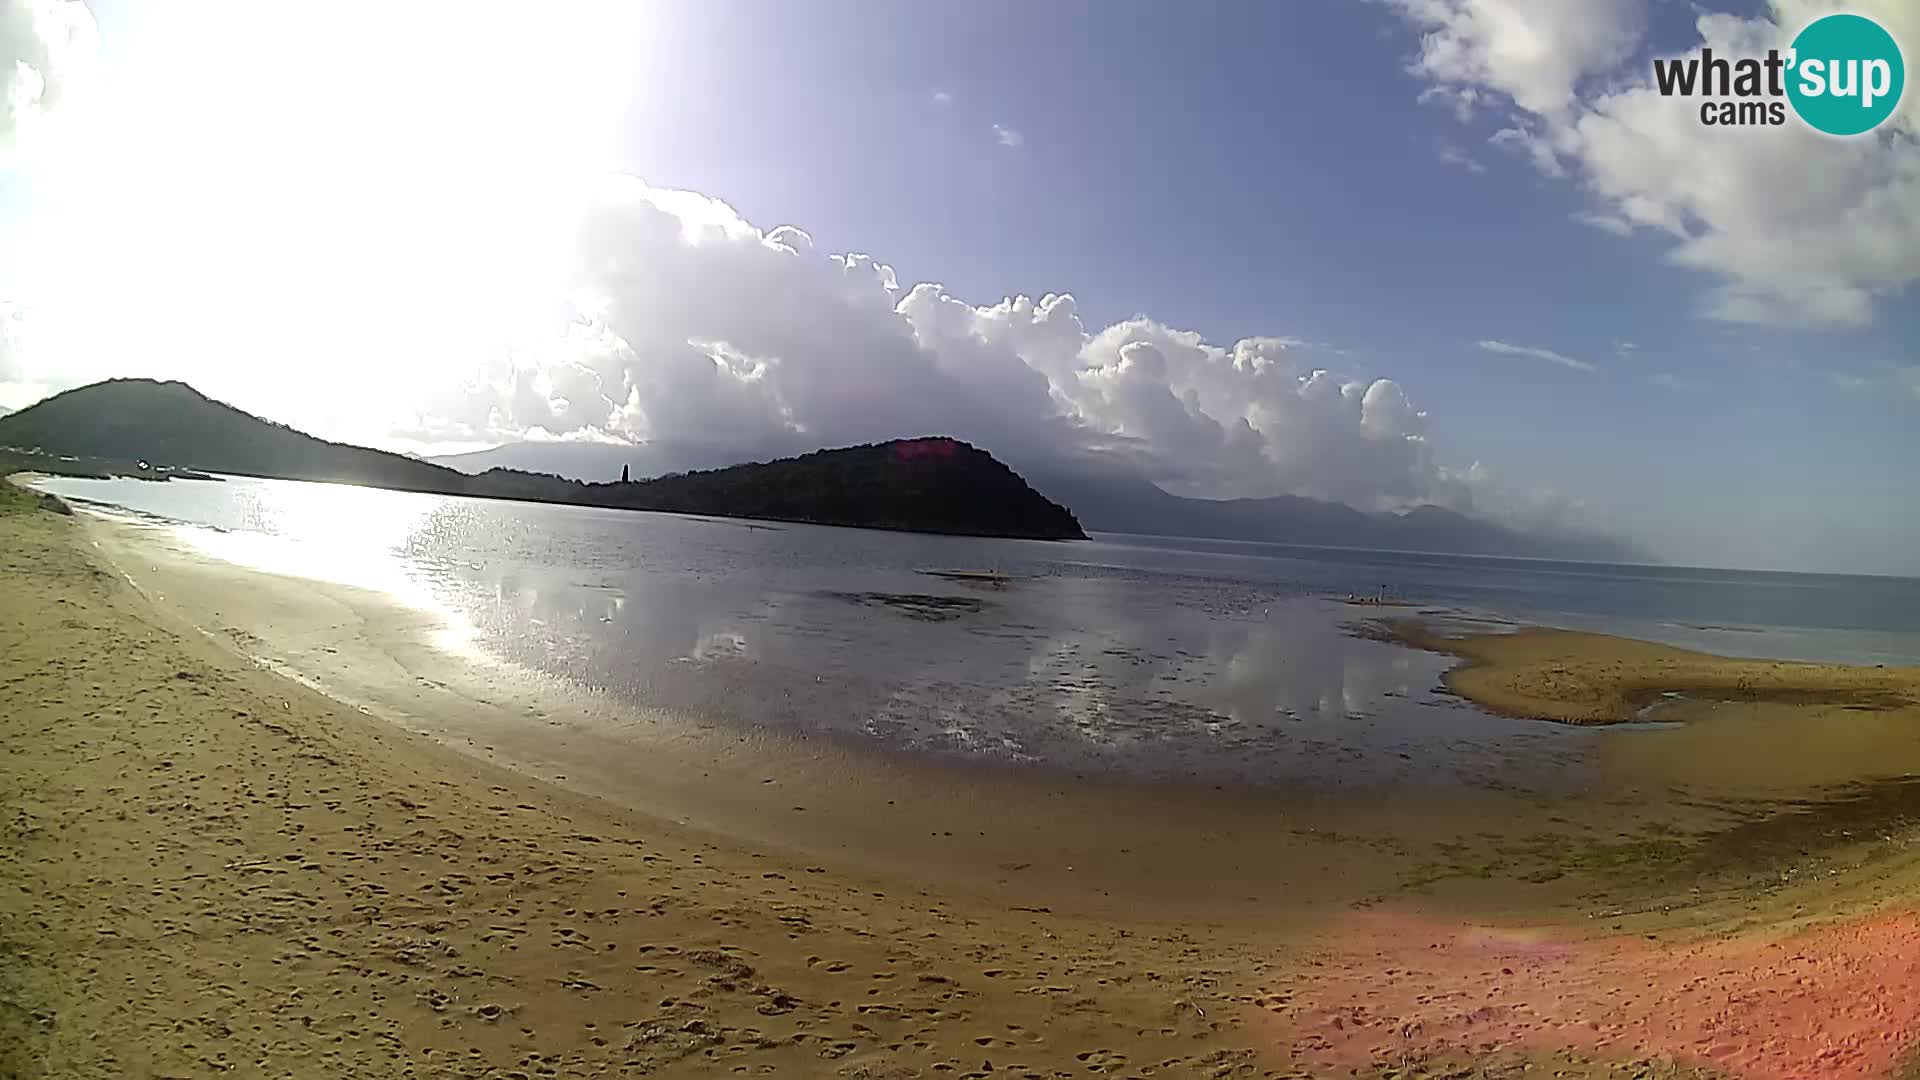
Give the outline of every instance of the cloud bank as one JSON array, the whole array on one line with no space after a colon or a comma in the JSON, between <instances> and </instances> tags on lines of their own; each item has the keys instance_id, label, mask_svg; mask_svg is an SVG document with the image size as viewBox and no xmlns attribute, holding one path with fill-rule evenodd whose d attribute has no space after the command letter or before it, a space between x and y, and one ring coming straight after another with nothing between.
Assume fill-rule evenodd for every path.
<instances>
[{"instance_id":1,"label":"cloud bank","mask_svg":"<svg viewBox=\"0 0 1920 1080\"><path fill-rule=\"evenodd\" d=\"M760 228L717 200L624 178L581 192L578 179L608 167L592 135L611 123L610 62L584 63L580 43L619 39L561 21L536 27L480 23L462 50L413 50L443 29L429 16L399 18L370 51L358 24L253 8L233 27L205 12L154 25L144 67L118 73L143 93L90 111L51 169L30 262L0 320L0 405L116 373L188 378L231 401L341 438L436 450L529 438L635 440L762 454L941 432L971 440L1016 463L1117 462L1177 493L1211 498L1303 494L1381 510L1432 502L1540 525L1571 512L1566 499L1504 494L1482 466L1448 469L1433 447L1430 419L1397 383L1356 371L1339 355L1280 333L1221 343L1146 314L1107 326L1085 324L1070 294L961 299L936 283L905 284L874 257L823 252L797 227ZM5 138L13 142L80 86L92 51L92 19L76 0L0 0L0 74L6 93ZM215 30L245 37L256 47L195 55ZM360 57L362 77L343 85L327 76L339 55ZM1022 150L1021 132L1000 124L988 149ZM326 371L289 398L287 372ZM529 77L498 80L507 63Z\"/></svg>"},{"instance_id":2,"label":"cloud bank","mask_svg":"<svg viewBox=\"0 0 1920 1080\"><path fill-rule=\"evenodd\" d=\"M1579 183L1596 205L1577 220L1622 236L1643 230L1670 238L1669 260L1715 279L1703 302L1704 313L1726 321L1794 325L1860 326L1872 322L1878 305L1920 279L1920 95L1910 89L1893 119L1872 135L1836 141L1793 122L1782 128L1749 129L1702 126L1689 100L1662 98L1652 84L1652 63L1643 50L1645 0L1389 0L1423 36L1409 69L1431 84L1423 96L1449 103L1464 121L1486 116L1501 125L1488 142L1523 154L1541 173ZM1875 18L1911 50L1920 39L1920 4L1902 0L1774 0L1761 18L1702 13L1684 53L1709 45L1719 55L1750 55L1788 44L1801 27L1818 16L1843 9Z\"/></svg>"},{"instance_id":3,"label":"cloud bank","mask_svg":"<svg viewBox=\"0 0 1920 1080\"><path fill-rule=\"evenodd\" d=\"M1104 328L1086 326L1071 295L1018 296L980 305L955 297L937 283L902 286L888 266L864 255L822 253L807 233L789 226L762 231L717 200L624 178L604 185L579 223L564 327L436 402L423 416L418 434L440 439L603 438L782 451L940 432L972 440L1015 462L1098 456L1133 466L1177 493L1210 497L1304 494L1379 509L1431 502L1467 509L1510 509L1536 524L1571 509L1563 500L1502 502L1484 468L1450 471L1435 461L1427 417L1392 380L1344 376L1301 361L1311 350L1289 337L1251 337L1224 345L1142 315Z\"/></svg>"},{"instance_id":4,"label":"cloud bank","mask_svg":"<svg viewBox=\"0 0 1920 1080\"><path fill-rule=\"evenodd\" d=\"M0 4L0 167L9 161L17 144L26 139L65 98L76 81L83 79L94 55L94 22L83 0L10 0Z\"/></svg>"}]
</instances>

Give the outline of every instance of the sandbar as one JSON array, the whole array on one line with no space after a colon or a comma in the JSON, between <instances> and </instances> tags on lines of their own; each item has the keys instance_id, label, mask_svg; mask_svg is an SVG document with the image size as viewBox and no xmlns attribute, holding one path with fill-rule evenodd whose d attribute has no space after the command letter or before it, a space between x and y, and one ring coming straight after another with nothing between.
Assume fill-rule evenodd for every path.
<instances>
[{"instance_id":1,"label":"sandbar","mask_svg":"<svg viewBox=\"0 0 1920 1080\"><path fill-rule=\"evenodd\" d=\"M926 776L858 777L796 753L790 772L764 772L783 747L733 740L613 711L473 662L471 671L427 660L431 616L395 614L368 597L181 562L120 526L0 506L0 1040L0 1076L519 1076L1226 1076L1551 1074L1569 1076L1884 1076L1920 1034L1920 935L1908 900L1919 877L1912 826L1883 819L1873 837L1746 868L1770 881L1685 906L1690 883L1651 896L1635 882L1668 833L1620 833L1634 808L1603 800L1586 809L1473 794L1435 823L1431 804L1391 817L1217 794L988 786L959 808L901 798ZM588 753L541 754L543 741L599 738L584 747L645 745L662 766L646 773L624 752L602 777L572 772ZM1549 836L1534 849L1477 839L1499 808ZM1214 899L1151 876L1198 874L1200 891L1260 886L1272 895ZM1012 852L1031 864L976 880L980 864ZM673 778L704 759L712 776ZM1046 806L1062 821L1020 821Z\"/></svg>"},{"instance_id":2,"label":"sandbar","mask_svg":"<svg viewBox=\"0 0 1920 1080\"><path fill-rule=\"evenodd\" d=\"M1465 661L1444 676L1448 689L1501 715L1579 725L1620 724L1645 719L1644 710L1670 696L1729 704L1833 705L1861 711L1913 710L1920 706L1920 668L1867 666L1730 658L1665 645L1586 632L1530 627L1507 633L1446 635L1419 618L1392 618L1372 623L1384 636L1418 648L1455 655Z\"/></svg>"}]
</instances>

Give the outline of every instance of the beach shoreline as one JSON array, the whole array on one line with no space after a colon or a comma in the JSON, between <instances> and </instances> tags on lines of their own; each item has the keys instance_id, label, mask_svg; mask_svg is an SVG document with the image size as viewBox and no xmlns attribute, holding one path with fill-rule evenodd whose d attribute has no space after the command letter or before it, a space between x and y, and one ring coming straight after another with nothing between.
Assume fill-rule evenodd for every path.
<instances>
[{"instance_id":1,"label":"beach shoreline","mask_svg":"<svg viewBox=\"0 0 1920 1080\"><path fill-rule=\"evenodd\" d=\"M1630 901L1564 865L1638 840L1645 831L1708 833L1738 823L1742 815L1711 808L1679 808L1631 786L1610 787L1572 804L1504 784L1379 792L1150 783L896 755L770 726L751 728L646 708L490 657L470 646L454 617L428 603L221 562L174 540L171 532L82 515L87 535L136 588L227 649L457 752L731 842L832 863L859 874L999 904L1157 923L1308 924L1344 910L1407 896L1494 917L1619 907ZM1543 824L1539 810L1556 804L1561 825Z\"/></svg>"},{"instance_id":2,"label":"beach shoreline","mask_svg":"<svg viewBox=\"0 0 1920 1080\"><path fill-rule=\"evenodd\" d=\"M1439 825L1424 831L1391 806L1319 790L1300 793L1096 780L1053 771L975 767L920 758L910 760L772 729L751 730L642 708L466 649L443 614L371 591L267 573L219 562L173 541L166 531L83 517L88 536L135 587L223 646L362 710L455 750L623 807L720 836L981 900L1132 919L1236 921L1312 915L1395 892L1438 845L1462 845L1467 822L1493 827L1510 802L1473 791L1435 793ZM1331 837L1384 837L1411 850L1357 862Z\"/></svg>"},{"instance_id":3,"label":"beach shoreline","mask_svg":"<svg viewBox=\"0 0 1920 1080\"><path fill-rule=\"evenodd\" d=\"M1523 626L1504 633L1446 634L1419 616L1375 619L1362 632L1411 647L1452 656L1460 661L1443 676L1447 689L1498 715L1582 726L1601 726L1645 721L1647 709L1673 697L1719 703L1843 707L1865 712L1920 708L1920 668L1726 657L1672 646L1582 631Z\"/></svg>"},{"instance_id":4,"label":"beach shoreline","mask_svg":"<svg viewBox=\"0 0 1920 1080\"><path fill-rule=\"evenodd\" d=\"M270 1075L714 1074L746 1068L855 1077L946 1075L1311 1075L1461 1061L1549 1064L1571 1076L1684 1075L1707 1065L1735 1075L1783 1076L1837 1039L1847 1051L1837 1075L1878 1075L1920 1030L1920 1019L1887 998L1920 987L1900 910L1919 859L1899 837L1827 849L1764 888L1743 884L1643 910L1619 909L1641 857L1662 858L1656 834L1593 833L1584 848L1526 853L1468 842L1484 819L1398 824L1399 834L1260 835L1232 794L1174 811L1136 789L1022 802L1006 787L981 788L965 815L1052 813L1047 829L943 848L946 837L902 836L948 807L866 805L894 788L808 764L765 785L760 746L722 756L718 733L653 732L662 778L703 754L722 772L649 808L512 754L446 750L469 735L531 728L545 739L596 711L480 665L466 676L494 694L481 701L452 679L414 688L416 711L377 693L356 701L339 667L365 667L363 691L420 679L437 622L311 583L183 562L118 526L35 513L0 517L6 599L4 714L9 820L0 862L21 888L0 903L0 941L12 956L0 1048L21 1075L192 1074L212 1068ZM1766 1000L1694 1002L1657 980L1800 939L1817 942L1833 1016L1773 1039L1697 1048L1688 1033L1730 1009L1759 1023ZM1467 1001L1513 994L1612 1001L1567 966L1648 982L1642 997L1674 1006L1671 1033L1514 1022L1486 1050L1452 1026ZM1009 849L1044 864L1072 837L1105 840L1115 861L1004 870L969 890L955 883ZM1263 880L1275 896L1195 906L1154 878L1238 862L1197 889ZM836 846L809 839L794 819L845 827L815 796L837 776L854 789L837 816L868 821ZM787 781L811 803L757 841L728 814L752 823ZM720 799L738 803L683 824L674 800ZM1164 833L1116 836L1115 822L1156 817ZM276 644L254 634L265 619L294 628ZM1401 990L1369 1005L1387 970ZM557 715L531 719L522 692ZM901 773L898 791L926 783L925 773ZM1878 969L1860 957L1897 943ZM1787 976L1756 961L1754 980Z\"/></svg>"},{"instance_id":5,"label":"beach shoreline","mask_svg":"<svg viewBox=\"0 0 1920 1080\"><path fill-rule=\"evenodd\" d=\"M1181 930L1166 938L943 898L750 849L464 756L244 661L100 559L79 526L44 514L0 518L9 553L0 573L8 601L5 776L11 822L3 863L20 887L0 912L9 965L9 1016L0 1039L9 1075L170 1075L239 1068L257 1075L497 1075L509 1070L591 1076L612 1069L726 1075L742 1060L802 1075L917 1075L939 1064L960 1075L993 1058L1009 1064L1145 1052L1172 1062L1252 1053L1230 1045L1227 1009L1211 997L1196 1011L1192 975L1205 961ZM1100 980L1099 1011L1080 1004Z\"/></svg>"},{"instance_id":6,"label":"beach shoreline","mask_svg":"<svg viewBox=\"0 0 1920 1080\"><path fill-rule=\"evenodd\" d=\"M1696 870L1732 870L1731 879L1692 883L1685 907L1698 906L1701 894L1734 893L1799 854L1822 858L1869 806L1904 815L1920 759L1901 733L1920 709L1854 711L1849 705L1785 699L1762 704L1684 699L1661 704L1672 723L1630 726L1597 743L1583 788L1548 793L1501 783L1382 792L1151 783L897 755L773 726L751 728L648 708L495 658L474 646L459 616L416 594L407 598L225 562L182 543L174 532L85 513L77 519L93 547L143 596L226 650L448 749L711 838L985 903L1147 923L1310 926L1345 909L1403 901L1517 920L1640 907ZM1520 632L1403 642L1472 653L1444 676L1527 682L1546 666L1569 704L1580 707L1634 672L1644 681L1702 672L1709 681L1757 669L1829 679L1904 680L1919 672L1732 660L1602 635L1522 628ZM1733 836L1744 848L1737 859L1713 856Z\"/></svg>"}]
</instances>

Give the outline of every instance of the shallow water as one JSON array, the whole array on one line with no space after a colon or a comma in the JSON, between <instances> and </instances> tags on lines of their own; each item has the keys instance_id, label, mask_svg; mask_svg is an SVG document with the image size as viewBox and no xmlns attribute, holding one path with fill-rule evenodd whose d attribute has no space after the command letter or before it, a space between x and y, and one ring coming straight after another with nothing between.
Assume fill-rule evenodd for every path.
<instances>
[{"instance_id":1,"label":"shallow water","mask_svg":"<svg viewBox=\"0 0 1920 1080\"><path fill-rule=\"evenodd\" d=\"M1493 717L1435 689L1449 659L1347 634L1345 624L1404 609L1342 603L1347 594L1386 595L1464 618L1514 619L1599 629L1731 652L1882 663L1920 660L1920 582L1340 551L1104 535L1086 543L981 540L534 505L236 477L224 483L48 480L43 489L136 512L221 559L378 590L442 612L481 651L645 704L724 723L799 731L892 751L1122 777L1224 784L1455 785L1554 790L1583 782L1599 732Z\"/></svg>"}]
</instances>

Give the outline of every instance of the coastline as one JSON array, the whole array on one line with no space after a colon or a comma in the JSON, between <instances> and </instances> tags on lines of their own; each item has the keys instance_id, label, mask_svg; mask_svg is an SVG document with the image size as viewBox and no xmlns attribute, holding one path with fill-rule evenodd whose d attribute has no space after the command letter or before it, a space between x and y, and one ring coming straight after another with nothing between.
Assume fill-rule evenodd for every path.
<instances>
[{"instance_id":1,"label":"coastline","mask_svg":"<svg viewBox=\"0 0 1920 1080\"><path fill-rule=\"evenodd\" d=\"M398 482L381 484L379 477L327 474L292 475L294 471L250 471L244 468L217 468L211 472L167 466L153 469L133 460L94 456L58 456L40 452L0 448L0 479L8 473L86 479L123 478L162 483L178 480L218 482L223 476L361 487L379 490L559 506L573 506L777 525L799 524L923 535L1038 541L1086 541L1090 537L1066 509L1020 481L1027 494L1067 515L1067 526L1004 528L959 526L942 528L932 523L910 524L879 519L859 520L782 513L760 514L660 505L643 505L583 497L583 493L616 487L609 483L584 483L548 474L496 469L478 474L463 473L430 463L421 463L447 472L434 483ZM755 469L791 463L787 460L744 463L732 469ZM654 477L620 484L642 488L664 478ZM495 472L507 474L506 485L493 484ZM385 457L384 452L348 447L348 449ZM823 453L841 453L870 447L851 447ZM697 470L695 475L726 470Z\"/></svg>"},{"instance_id":2,"label":"coastline","mask_svg":"<svg viewBox=\"0 0 1920 1080\"><path fill-rule=\"evenodd\" d=\"M1642 711L1673 697L1716 703L1838 707L1861 711L1920 710L1920 668L1850 665L1781 660L1730 658L1677 647L1580 631L1524 627L1508 633L1447 635L1418 618L1387 618L1373 621L1371 633L1411 647L1451 655L1462 661L1445 674L1444 684L1455 693L1499 715L1582 726L1630 723L1646 719Z\"/></svg>"},{"instance_id":3,"label":"coastline","mask_svg":"<svg viewBox=\"0 0 1920 1080\"><path fill-rule=\"evenodd\" d=\"M6 683L0 688L8 830L0 836L0 867L22 888L0 900L0 942L9 954L0 1061L29 1076L238 1069L260 1074L481 1076L502 1072L722 1074L741 1066L854 1077L1130 1074L1261 1075L1382 1070L1459 1060L1549 1065L1569 1075L1789 1075L1818 1058L1830 1075L1878 1075L1920 1030L1920 928L1901 920L1920 860L1905 830L1781 866L1758 863L1701 894L1682 878L1649 893L1640 871L1664 868L1674 840L1630 827L1637 808L1608 798L1538 851L1474 837L1513 813L1509 840L1550 829L1563 805L1483 794L1448 804L1451 821L1391 805L1369 816L1296 803L1297 823L1226 792L1187 803L1161 792L989 784L961 804L923 771L883 780L822 753L632 716L479 662L463 674L430 644L436 620L372 595L187 559L173 563L148 535L88 519L3 515ZM1780 1017L1765 989L1797 974L1772 952L1784 940L1815 959L1817 1016ZM1664 1019L1642 1031L1605 981L1627 983ZM917 832L933 815L992 825L972 840ZM958 883L1012 849L1031 863L968 890ZM1768 1038L1695 1045L1731 1015ZM1484 1040L1460 1019L1486 1001L1507 1003ZM1546 1019L1585 1001L1579 1024L1512 1020L1526 1001ZM1255 902L1212 891L1251 880L1277 890ZM559 737L610 752L540 756ZM1706 964L1752 971L1696 988ZM596 780L574 770L602 755L611 773ZM709 806L704 820L674 814L692 800ZM925 805L878 806L919 789Z\"/></svg>"},{"instance_id":4,"label":"coastline","mask_svg":"<svg viewBox=\"0 0 1920 1080\"><path fill-rule=\"evenodd\" d=\"M1429 794L1437 813L1431 828L1409 823L1400 808L1317 790L1298 794L1085 779L1057 771L994 769L893 756L770 728L752 730L646 709L472 652L444 616L376 592L224 564L173 541L166 532L82 516L84 531L136 589L226 647L359 709L461 753L637 811L744 843L830 860L863 873L999 903L1166 922L1309 916L1398 892L1407 878L1430 876L1432 864L1487 855L1472 831L1498 830L1512 803L1505 795L1467 790ZM1523 890L1528 908L1565 902L1556 885ZM1463 877L1445 882L1484 903L1497 891ZM1360 837L1373 854L1360 860L1329 837Z\"/></svg>"},{"instance_id":5,"label":"coastline","mask_svg":"<svg viewBox=\"0 0 1920 1080\"><path fill-rule=\"evenodd\" d=\"M497 1075L506 1070L586 1075L613 1068L722 1076L744 1061L802 1075L916 1075L939 1064L960 1076L988 1061L1085 1069L1084 1054L1190 1064L1242 1060L1224 1002L1195 990L1205 958L1186 931L1124 933L1042 912L963 904L734 844L463 756L244 661L102 563L74 523L39 514L0 517L8 553L0 574L7 599L4 776L9 824L0 858L12 888L0 905L0 941L7 951L0 1059L9 1075L170 1075L239 1069L255 1075Z\"/></svg>"}]
</instances>

